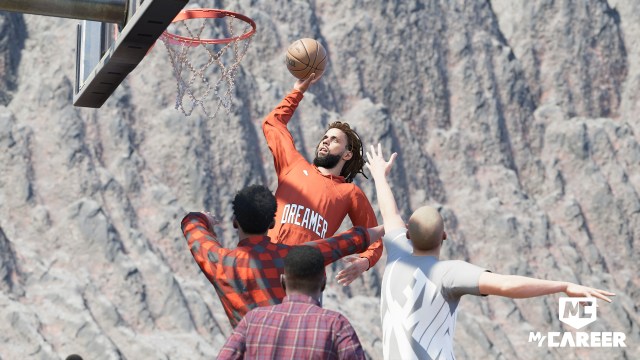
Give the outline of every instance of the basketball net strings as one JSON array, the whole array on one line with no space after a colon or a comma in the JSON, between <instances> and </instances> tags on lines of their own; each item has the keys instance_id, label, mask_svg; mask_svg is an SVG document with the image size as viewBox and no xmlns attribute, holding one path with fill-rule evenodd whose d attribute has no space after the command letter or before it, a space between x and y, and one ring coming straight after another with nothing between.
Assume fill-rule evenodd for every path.
<instances>
[{"instance_id":1,"label":"basketball net strings","mask_svg":"<svg viewBox=\"0 0 640 360\"><path fill-rule=\"evenodd\" d=\"M216 52L207 47L205 43L198 43L198 47L204 48L209 56L208 62L198 68L189 60L189 52L193 47L187 42L174 40L162 35L162 39L167 49L177 83L177 92L175 109L180 109L185 116L190 116L196 107L200 107L208 118L214 119L221 107L226 109L227 115L231 110L231 105L232 94L235 88L234 80L242 60L247 51L253 37L247 38L242 47L238 44L239 39L226 44L223 48ZM214 62L221 68L221 73L215 84L211 85L204 73ZM218 100L216 108L212 115L205 105L212 89ZM225 66L222 60L222 55L231 47L233 47L234 62L230 66ZM193 84L198 78L206 85L204 93L198 98L194 91ZM199 39L206 25L204 20L197 33L193 32L184 21L183 24L191 38ZM233 21L227 21L227 26L230 36L234 38ZM185 94L191 101L190 108L185 108L183 101ZM192 73L187 82L183 76L185 68ZM226 84L226 91L221 95L219 90L224 80ZM248 31L250 26L244 28L244 32ZM176 47L171 43L177 43Z\"/></svg>"}]
</instances>

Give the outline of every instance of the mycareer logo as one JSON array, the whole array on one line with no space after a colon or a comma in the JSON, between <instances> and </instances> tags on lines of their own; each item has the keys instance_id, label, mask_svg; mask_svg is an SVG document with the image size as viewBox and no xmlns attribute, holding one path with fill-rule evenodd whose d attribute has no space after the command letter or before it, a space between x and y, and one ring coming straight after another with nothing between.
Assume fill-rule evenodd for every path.
<instances>
[{"instance_id":1,"label":"mycareer logo","mask_svg":"<svg viewBox=\"0 0 640 360\"><path fill-rule=\"evenodd\" d=\"M597 307L596 298L565 298L559 298L559 320L572 327L577 330L595 321L597 317Z\"/></svg>"},{"instance_id":2,"label":"mycareer logo","mask_svg":"<svg viewBox=\"0 0 640 360\"><path fill-rule=\"evenodd\" d=\"M530 332L528 342L537 342L538 347L546 346L550 347L626 347L625 343L626 337L625 333L621 332L549 332L543 335L541 332ZM559 320L568 325L578 330L597 320L597 303L596 298L559 298Z\"/></svg>"}]
</instances>

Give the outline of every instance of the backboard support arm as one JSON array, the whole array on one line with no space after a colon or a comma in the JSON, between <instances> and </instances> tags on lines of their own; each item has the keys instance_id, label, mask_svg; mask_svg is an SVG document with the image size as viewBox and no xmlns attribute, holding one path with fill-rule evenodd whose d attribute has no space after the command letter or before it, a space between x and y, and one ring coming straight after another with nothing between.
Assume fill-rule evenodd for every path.
<instances>
[{"instance_id":1,"label":"backboard support arm","mask_svg":"<svg viewBox=\"0 0 640 360\"><path fill-rule=\"evenodd\" d=\"M126 21L127 13L127 0L4 0L0 2L0 10L47 16L88 20L110 23L115 23L122 24Z\"/></svg>"}]
</instances>

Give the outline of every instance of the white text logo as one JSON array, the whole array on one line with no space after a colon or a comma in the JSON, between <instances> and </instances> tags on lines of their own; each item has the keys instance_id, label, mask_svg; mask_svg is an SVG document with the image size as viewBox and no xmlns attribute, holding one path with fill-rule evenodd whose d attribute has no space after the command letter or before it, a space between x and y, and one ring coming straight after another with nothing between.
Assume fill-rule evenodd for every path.
<instances>
[{"instance_id":1,"label":"white text logo","mask_svg":"<svg viewBox=\"0 0 640 360\"><path fill-rule=\"evenodd\" d=\"M597 316L597 309L596 298L559 298L559 320L576 329L580 329L585 326L595 321Z\"/></svg>"},{"instance_id":2,"label":"white text logo","mask_svg":"<svg viewBox=\"0 0 640 360\"><path fill-rule=\"evenodd\" d=\"M627 336L622 332L608 332L549 332L545 334L538 332L530 332L528 342L532 342L537 343L539 348L545 345L548 347L626 347L625 341ZM597 303L595 298L559 298L559 320L575 329L579 329L593 322L597 319Z\"/></svg>"}]
</instances>

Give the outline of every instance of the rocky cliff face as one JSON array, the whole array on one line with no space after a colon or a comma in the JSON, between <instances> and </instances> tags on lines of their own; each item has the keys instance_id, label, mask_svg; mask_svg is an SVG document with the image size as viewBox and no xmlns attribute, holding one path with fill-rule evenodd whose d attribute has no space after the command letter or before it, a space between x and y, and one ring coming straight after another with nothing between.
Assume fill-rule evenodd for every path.
<instances>
[{"instance_id":1,"label":"rocky cliff face","mask_svg":"<svg viewBox=\"0 0 640 360\"><path fill-rule=\"evenodd\" d=\"M0 359L57 359L76 352L88 359L197 359L214 357L231 330L215 293L192 259L178 225L187 211L208 210L229 220L232 195L245 185L259 183L276 186L271 158L260 130L261 120L294 84L282 61L287 45L299 37L315 37L324 43L330 54L330 67L323 79L308 92L290 127L300 149L308 158L328 122L339 117L354 125L367 145L379 142L400 155L390 180L405 215L424 203L441 205L450 237L443 257L468 260L497 272L579 282L617 292L614 304L600 305L597 321L587 331L625 331L627 349L549 348L528 342L529 332L570 331L558 318L558 295L526 300L463 298L454 347L459 358L593 358L638 359L640 273L640 135L640 3L634 0L488 1L377 1L257 2L241 0L214 4L255 18L259 27L236 79L237 89L232 112L210 120L198 113L188 117L173 109L175 84L166 52L160 43L100 110L72 107L76 21L0 12L0 313L4 320L0 334ZM371 359L382 358L378 297L383 261L347 289L331 284L325 295L326 306L343 312L352 320ZM233 228L225 224L218 229L227 246L235 245ZM372 181L361 178L357 181L376 205Z\"/></svg>"}]
</instances>

